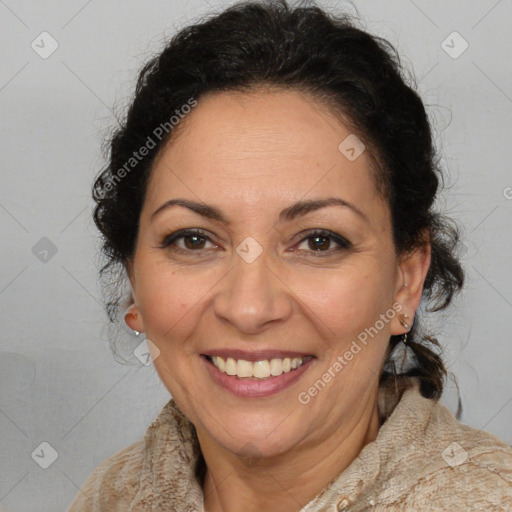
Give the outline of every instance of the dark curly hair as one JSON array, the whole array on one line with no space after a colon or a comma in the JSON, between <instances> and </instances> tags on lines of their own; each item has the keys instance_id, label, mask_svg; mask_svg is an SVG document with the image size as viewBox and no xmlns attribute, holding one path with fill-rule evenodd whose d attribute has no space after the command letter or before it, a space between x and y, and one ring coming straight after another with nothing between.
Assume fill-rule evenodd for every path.
<instances>
[{"instance_id":1,"label":"dark curly hair","mask_svg":"<svg viewBox=\"0 0 512 512\"><path fill-rule=\"evenodd\" d=\"M173 129L171 118L181 118L186 105L191 105L203 95L223 91L250 91L259 87L270 87L307 92L350 121L352 128L368 149L377 187L390 206L394 241L398 254L404 254L426 243L431 243L431 263L424 285L423 299L429 312L446 308L463 285L464 273L455 253L459 237L457 227L449 220L432 209L442 176L428 118L423 103L406 78L396 51L389 42L359 29L350 15L330 15L314 4L292 8L283 0L258 2L241 2L196 24L184 28L168 42L164 49L142 67L126 118L108 141L108 164L95 180L93 190L95 205L94 220L102 235L102 252L107 261L99 271L107 290L106 303L110 321L115 323L124 298L120 286L125 277L126 265L134 255L140 214L153 161L159 150L181 128ZM447 371L440 356L438 341L421 328L417 317L406 343L413 351L413 363L404 373L397 372L393 352L403 337L391 336L386 360L381 372L381 383L393 382L397 389L404 376L418 376L423 396L436 399L441 396ZM133 158L143 146L146 150L144 158Z\"/></svg>"}]
</instances>

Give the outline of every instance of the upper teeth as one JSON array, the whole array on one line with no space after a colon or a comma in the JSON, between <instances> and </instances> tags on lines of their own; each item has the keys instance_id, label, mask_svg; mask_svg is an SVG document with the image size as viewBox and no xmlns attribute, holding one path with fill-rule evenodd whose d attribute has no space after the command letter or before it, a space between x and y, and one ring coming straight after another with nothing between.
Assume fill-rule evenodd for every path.
<instances>
[{"instance_id":1,"label":"upper teeth","mask_svg":"<svg viewBox=\"0 0 512 512\"><path fill-rule=\"evenodd\" d=\"M285 359L276 358L269 360L262 360L254 362L243 360L236 360L229 357L225 360L217 355L211 358L214 365L221 371L232 376L245 377L266 378L271 376L278 376L296 369L305 362L306 358L283 358Z\"/></svg>"}]
</instances>

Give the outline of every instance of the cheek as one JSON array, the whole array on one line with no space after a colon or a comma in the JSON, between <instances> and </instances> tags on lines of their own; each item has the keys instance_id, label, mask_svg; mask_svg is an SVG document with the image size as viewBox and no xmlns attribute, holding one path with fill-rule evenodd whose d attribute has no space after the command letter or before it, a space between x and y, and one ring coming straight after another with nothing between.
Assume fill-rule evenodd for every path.
<instances>
[{"instance_id":1,"label":"cheek","mask_svg":"<svg viewBox=\"0 0 512 512\"><path fill-rule=\"evenodd\" d=\"M307 272L288 275L289 285L301 303L305 306L304 310L309 311L308 316L314 319L324 335L331 338L353 336L365 328L374 323L376 319L390 307L389 283L385 273L380 273L376 265L346 267L341 270L329 272Z\"/></svg>"},{"instance_id":2,"label":"cheek","mask_svg":"<svg viewBox=\"0 0 512 512\"><path fill-rule=\"evenodd\" d=\"M207 273L198 269L185 272L162 265L145 272L141 275L138 299L147 334L164 342L180 340L187 337L193 326L198 320L202 305L218 280L212 272Z\"/></svg>"}]
</instances>

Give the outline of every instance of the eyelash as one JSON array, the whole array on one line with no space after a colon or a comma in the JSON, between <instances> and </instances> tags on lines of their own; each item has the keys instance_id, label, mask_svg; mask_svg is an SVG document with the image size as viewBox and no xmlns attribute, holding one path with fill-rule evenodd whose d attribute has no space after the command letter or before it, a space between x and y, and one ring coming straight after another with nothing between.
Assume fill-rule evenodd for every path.
<instances>
[{"instance_id":1,"label":"eyelash","mask_svg":"<svg viewBox=\"0 0 512 512\"><path fill-rule=\"evenodd\" d=\"M332 253L350 249L352 245L347 239L333 232L326 230L317 229L310 232L298 242L299 245L306 241L317 237L329 239L338 245L334 250L330 249L323 251L306 250L306 252L311 253L316 257L323 257L331 255ZM200 229L186 229L184 230L179 230L164 237L159 247L162 249L168 249L175 242L180 239L183 239L189 236L196 236L213 243L208 235ZM175 246L173 250L190 254L195 252L199 253L202 249L195 250L189 249L185 249Z\"/></svg>"}]
</instances>

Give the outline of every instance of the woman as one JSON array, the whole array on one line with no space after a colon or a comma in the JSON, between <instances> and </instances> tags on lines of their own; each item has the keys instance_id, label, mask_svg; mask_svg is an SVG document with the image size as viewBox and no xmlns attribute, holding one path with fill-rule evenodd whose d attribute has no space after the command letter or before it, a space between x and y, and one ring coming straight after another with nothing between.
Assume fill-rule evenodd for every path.
<instances>
[{"instance_id":1,"label":"woman","mask_svg":"<svg viewBox=\"0 0 512 512\"><path fill-rule=\"evenodd\" d=\"M128 327L146 336L156 371L173 397L140 440L103 462L89 477L71 507L70 511L223 511L512 510L512 448L490 434L463 425L439 402L446 373L434 339L421 329L417 311L421 303L435 311L446 307L463 284L463 271L454 254L458 232L432 206L438 191L439 172L425 109L419 97L403 80L397 56L389 44L356 28L346 17L331 17L317 7L292 9L283 2L241 3L204 22L184 29L142 70L126 121L112 139L109 165L94 182L95 221L104 238L104 253L109 259L102 273L128 276L132 300L123 314ZM108 309L113 320L123 298L115 296Z\"/></svg>"}]
</instances>

